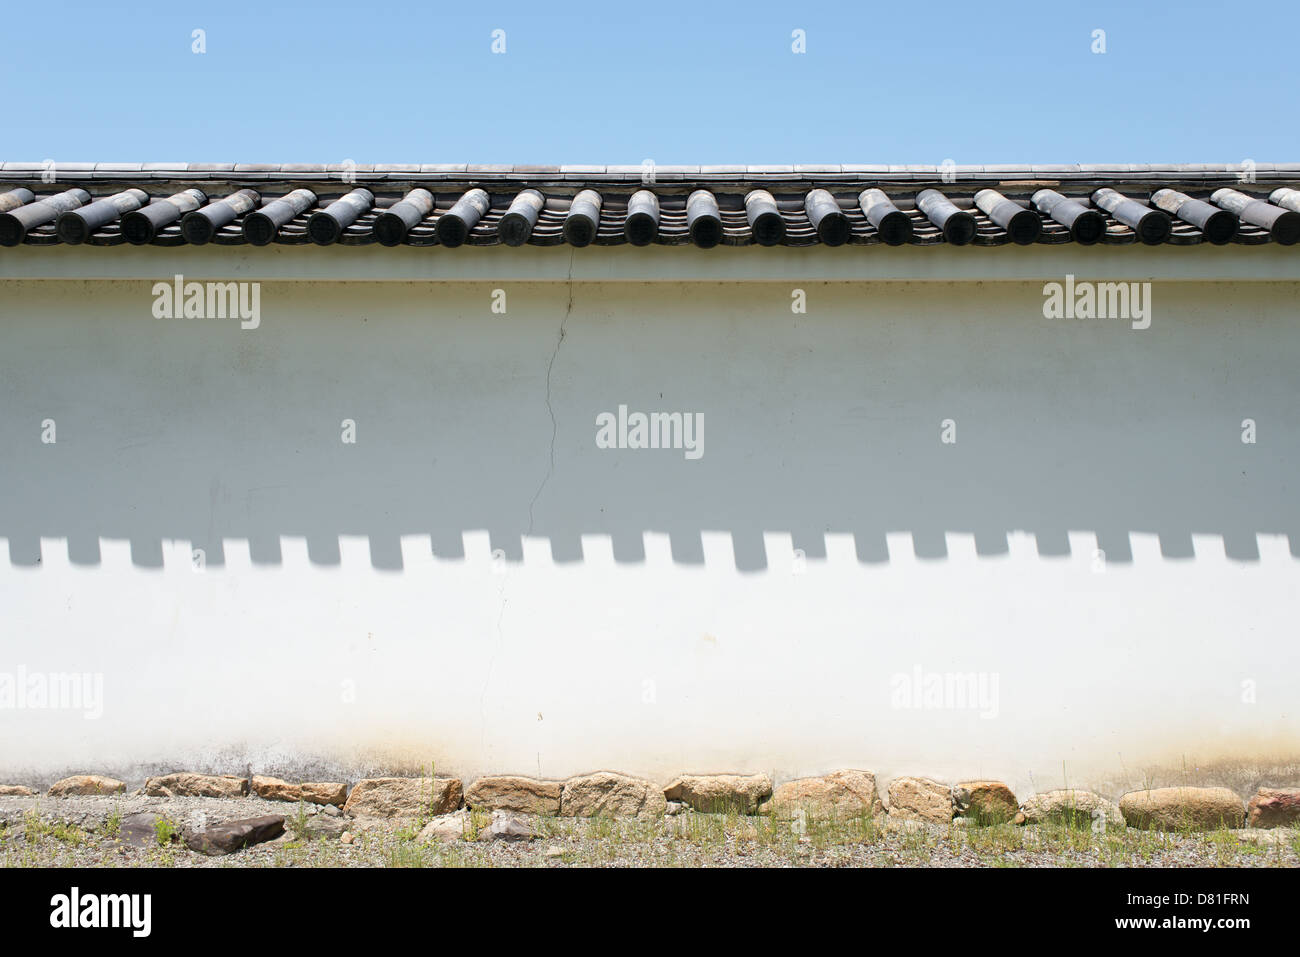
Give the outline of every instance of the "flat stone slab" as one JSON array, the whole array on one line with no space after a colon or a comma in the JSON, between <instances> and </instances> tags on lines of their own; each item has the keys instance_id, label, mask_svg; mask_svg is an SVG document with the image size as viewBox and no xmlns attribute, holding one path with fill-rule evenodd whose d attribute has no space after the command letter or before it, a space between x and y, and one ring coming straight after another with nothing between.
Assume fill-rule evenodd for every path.
<instances>
[{"instance_id":1,"label":"flat stone slab","mask_svg":"<svg viewBox=\"0 0 1300 957\"><path fill-rule=\"evenodd\" d=\"M461 780L454 778L376 778L360 780L353 788L344 807L345 812L356 817L386 818L444 814L455 810L460 806L462 798Z\"/></svg>"},{"instance_id":2,"label":"flat stone slab","mask_svg":"<svg viewBox=\"0 0 1300 957\"><path fill-rule=\"evenodd\" d=\"M304 836L312 840L323 838L338 839L347 828L348 824L347 818L338 811L335 816L322 812L314 814L308 812L303 822ZM298 827L295 814L294 828Z\"/></svg>"},{"instance_id":3,"label":"flat stone slab","mask_svg":"<svg viewBox=\"0 0 1300 957\"><path fill-rule=\"evenodd\" d=\"M1247 826L1253 828L1290 827L1300 822L1300 788L1261 788L1251 799L1247 808Z\"/></svg>"},{"instance_id":4,"label":"flat stone slab","mask_svg":"<svg viewBox=\"0 0 1300 957\"><path fill-rule=\"evenodd\" d=\"M266 776L253 776L250 785L251 792L262 799L296 802L303 802L320 805L333 805L342 807L347 797L347 788L345 783L319 782L291 783L278 778Z\"/></svg>"},{"instance_id":5,"label":"flat stone slab","mask_svg":"<svg viewBox=\"0 0 1300 957\"><path fill-rule=\"evenodd\" d=\"M446 844L462 840L467 836L470 820L468 810L462 809L435 817L427 823L417 836L416 841L421 844L441 843Z\"/></svg>"},{"instance_id":6,"label":"flat stone slab","mask_svg":"<svg viewBox=\"0 0 1300 957\"><path fill-rule=\"evenodd\" d=\"M1025 824L1038 824L1049 823L1077 827L1094 827L1099 819L1104 821L1107 827L1125 827L1125 821L1117 805L1092 791L1073 789L1059 789L1036 794L1025 801L1021 808Z\"/></svg>"},{"instance_id":7,"label":"flat stone slab","mask_svg":"<svg viewBox=\"0 0 1300 957\"><path fill-rule=\"evenodd\" d=\"M280 815L263 816L211 825L191 833L185 841L192 850L212 856L229 854L255 844L275 839L284 833L284 817Z\"/></svg>"},{"instance_id":8,"label":"flat stone slab","mask_svg":"<svg viewBox=\"0 0 1300 957\"><path fill-rule=\"evenodd\" d=\"M876 817L885 813L873 772L857 770L839 770L823 776L796 779L777 786L771 799L760 807L760 813L772 813L782 817L789 817L798 810L817 817L845 818L867 816Z\"/></svg>"},{"instance_id":9,"label":"flat stone slab","mask_svg":"<svg viewBox=\"0 0 1300 957\"><path fill-rule=\"evenodd\" d=\"M212 775L189 772L177 772L148 778L145 784L145 793L150 796L185 797L239 798L249 795L249 779L228 775Z\"/></svg>"},{"instance_id":10,"label":"flat stone slab","mask_svg":"<svg viewBox=\"0 0 1300 957\"><path fill-rule=\"evenodd\" d=\"M490 824L477 835L477 840L481 842L496 841L503 841L511 843L526 842L534 840L538 837L531 823L522 816L503 811L494 811Z\"/></svg>"},{"instance_id":11,"label":"flat stone slab","mask_svg":"<svg viewBox=\"0 0 1300 957\"><path fill-rule=\"evenodd\" d=\"M103 775L84 774L67 777L56 782L49 789L49 797L77 796L90 796L125 792L125 783Z\"/></svg>"},{"instance_id":12,"label":"flat stone slab","mask_svg":"<svg viewBox=\"0 0 1300 957\"><path fill-rule=\"evenodd\" d=\"M667 805L662 789L651 782L611 772L598 772L568 779L563 786L560 815L571 817L634 817L647 818L663 816Z\"/></svg>"},{"instance_id":13,"label":"flat stone slab","mask_svg":"<svg viewBox=\"0 0 1300 957\"><path fill-rule=\"evenodd\" d=\"M266 800L274 800L298 802L302 800L302 793L301 786L273 777L256 775L251 778L250 787L251 793Z\"/></svg>"},{"instance_id":14,"label":"flat stone slab","mask_svg":"<svg viewBox=\"0 0 1300 957\"><path fill-rule=\"evenodd\" d=\"M1169 787L1128 792L1121 797L1119 805L1121 813L1129 826L1152 830L1175 831L1242 827L1245 815L1244 804L1238 795L1228 788L1214 787Z\"/></svg>"},{"instance_id":15,"label":"flat stone slab","mask_svg":"<svg viewBox=\"0 0 1300 957\"><path fill-rule=\"evenodd\" d=\"M771 796L773 789L772 779L765 774L747 775L725 774L709 775L681 775L663 790L666 801L684 803L698 812L717 813L732 811L748 815L756 814L761 803Z\"/></svg>"},{"instance_id":16,"label":"flat stone slab","mask_svg":"<svg viewBox=\"0 0 1300 957\"><path fill-rule=\"evenodd\" d=\"M474 781L464 793L464 804L475 808L554 816L560 813L563 782L539 780L521 776L500 775L481 777Z\"/></svg>"},{"instance_id":17,"label":"flat stone slab","mask_svg":"<svg viewBox=\"0 0 1300 957\"><path fill-rule=\"evenodd\" d=\"M137 847L146 848L160 846L158 823L165 820L162 816L151 812L139 812L123 817L119 825L118 838L122 843Z\"/></svg>"},{"instance_id":18,"label":"flat stone slab","mask_svg":"<svg viewBox=\"0 0 1300 957\"><path fill-rule=\"evenodd\" d=\"M319 805L331 805L342 809L348 796L348 789L345 782L304 782L300 785L303 801Z\"/></svg>"},{"instance_id":19,"label":"flat stone slab","mask_svg":"<svg viewBox=\"0 0 1300 957\"><path fill-rule=\"evenodd\" d=\"M331 840L339 839L346 830L346 826L343 822L330 819L314 819L307 827L306 836L312 840L324 839Z\"/></svg>"},{"instance_id":20,"label":"flat stone slab","mask_svg":"<svg viewBox=\"0 0 1300 957\"><path fill-rule=\"evenodd\" d=\"M978 825L992 825L1012 821L1018 813L1018 801L1013 791L1004 782L989 780L959 782L952 790L955 811L957 816L970 819Z\"/></svg>"},{"instance_id":21,"label":"flat stone slab","mask_svg":"<svg viewBox=\"0 0 1300 957\"><path fill-rule=\"evenodd\" d=\"M954 807L951 787L929 779L905 776L892 780L888 788L889 805L888 812L891 819L921 821L946 826L952 823L954 813Z\"/></svg>"}]
</instances>

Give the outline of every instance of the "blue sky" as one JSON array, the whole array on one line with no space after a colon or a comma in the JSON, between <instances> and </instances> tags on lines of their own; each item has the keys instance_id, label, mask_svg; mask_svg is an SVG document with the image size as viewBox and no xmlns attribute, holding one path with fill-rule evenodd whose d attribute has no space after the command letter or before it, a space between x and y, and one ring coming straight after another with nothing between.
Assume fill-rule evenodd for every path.
<instances>
[{"instance_id":1,"label":"blue sky","mask_svg":"<svg viewBox=\"0 0 1300 957\"><path fill-rule=\"evenodd\" d=\"M121 4L84 1L12 8L0 68L6 115L0 125L0 158L10 160L125 161L583 163L769 163L1226 162L1296 161L1300 57L1283 33L1294 28L1295 3L1261 0L1248 3L1030 2L985 3L783 2L645 2L313 3L181 2ZM206 54L191 52L194 29L206 31ZM491 53L494 29L505 30L506 54ZM806 31L806 54L790 50L795 29ZM1105 30L1106 53L1091 52L1096 29Z\"/></svg>"}]
</instances>

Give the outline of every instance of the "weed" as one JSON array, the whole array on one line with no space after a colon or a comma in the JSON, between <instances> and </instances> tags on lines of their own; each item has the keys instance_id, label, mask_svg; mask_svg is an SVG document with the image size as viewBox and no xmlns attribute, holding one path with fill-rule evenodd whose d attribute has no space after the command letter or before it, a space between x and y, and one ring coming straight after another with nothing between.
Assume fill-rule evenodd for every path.
<instances>
[{"instance_id":1,"label":"weed","mask_svg":"<svg viewBox=\"0 0 1300 957\"><path fill-rule=\"evenodd\" d=\"M167 819L159 816L154 823L155 834L158 845L165 848L170 846L172 842L176 839L178 829L174 823Z\"/></svg>"},{"instance_id":2,"label":"weed","mask_svg":"<svg viewBox=\"0 0 1300 957\"><path fill-rule=\"evenodd\" d=\"M310 840L309 827L309 817L306 811L306 802L300 801L296 812L286 820L290 830L294 836L295 841L305 842Z\"/></svg>"},{"instance_id":3,"label":"weed","mask_svg":"<svg viewBox=\"0 0 1300 957\"><path fill-rule=\"evenodd\" d=\"M423 851L417 846L413 846L407 843L400 843L388 849L386 856L386 866L391 867L418 868L426 867L427 863Z\"/></svg>"},{"instance_id":4,"label":"weed","mask_svg":"<svg viewBox=\"0 0 1300 957\"><path fill-rule=\"evenodd\" d=\"M469 812L466 828L465 839L471 841L476 841L479 835L491 822L491 815L489 811L475 807Z\"/></svg>"}]
</instances>

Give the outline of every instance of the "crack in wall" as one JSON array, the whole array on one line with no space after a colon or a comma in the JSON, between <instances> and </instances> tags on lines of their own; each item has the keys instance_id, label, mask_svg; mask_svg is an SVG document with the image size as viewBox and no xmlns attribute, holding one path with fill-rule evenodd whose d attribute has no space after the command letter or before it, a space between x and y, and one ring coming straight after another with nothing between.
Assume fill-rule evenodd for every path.
<instances>
[{"instance_id":1,"label":"crack in wall","mask_svg":"<svg viewBox=\"0 0 1300 957\"><path fill-rule=\"evenodd\" d=\"M566 326L573 307L573 287L572 276L575 250L571 248L566 280L568 296L565 312L559 326L556 342L548 363L545 387L545 400L551 423L551 432L547 471L529 503L529 518L527 534L531 536L534 526L534 507L554 472L555 448L558 426L551 399L552 375L555 362L566 334ZM500 604L496 624L496 642L488 663L480 698L481 748L486 749L486 696L497 658L504 640L502 623L507 602L505 595L507 581L503 581L499 593ZM538 759L540 774L540 753Z\"/></svg>"},{"instance_id":2,"label":"crack in wall","mask_svg":"<svg viewBox=\"0 0 1300 957\"><path fill-rule=\"evenodd\" d=\"M568 294L567 306L559 327L557 338L547 369L546 381L545 400L552 427L549 450L549 460L547 472L529 504L529 518L527 533L531 537L534 527L534 506L553 475L555 460L555 444L557 436L557 423L551 399L552 381L552 374L555 362L566 334L566 325L573 309L573 283L572 279L574 255L574 249L570 248L570 259L566 279Z\"/></svg>"}]
</instances>

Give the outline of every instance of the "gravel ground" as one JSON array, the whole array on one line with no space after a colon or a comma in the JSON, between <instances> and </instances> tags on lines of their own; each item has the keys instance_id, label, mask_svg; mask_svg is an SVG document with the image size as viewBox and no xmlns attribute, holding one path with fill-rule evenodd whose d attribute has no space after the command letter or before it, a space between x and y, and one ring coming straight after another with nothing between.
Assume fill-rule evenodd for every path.
<instances>
[{"instance_id":1,"label":"gravel ground","mask_svg":"<svg viewBox=\"0 0 1300 957\"><path fill-rule=\"evenodd\" d=\"M1237 830L1184 834L1162 833L1123 828L1100 835L1058 827L939 827L915 824L810 821L802 828L770 818L688 813L653 821L528 819L538 839L520 843L458 841L451 844L421 845L416 839L422 821L354 821L336 810L255 799L159 798L119 794L105 797L0 798L0 866L111 866L218 867L243 866L362 867L385 866L642 866L714 867L863 866L1021 867L1084 866L1217 867L1300 866L1300 829ZM288 830L279 839L220 858L191 852L180 840L141 849L121 843L116 828L122 817L140 811L154 812L175 823L182 834L192 827L266 814L284 814ZM475 828L483 827L489 818L475 815ZM354 835L352 843L342 842L344 830Z\"/></svg>"}]
</instances>

